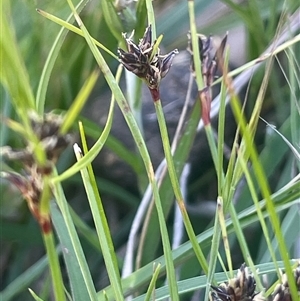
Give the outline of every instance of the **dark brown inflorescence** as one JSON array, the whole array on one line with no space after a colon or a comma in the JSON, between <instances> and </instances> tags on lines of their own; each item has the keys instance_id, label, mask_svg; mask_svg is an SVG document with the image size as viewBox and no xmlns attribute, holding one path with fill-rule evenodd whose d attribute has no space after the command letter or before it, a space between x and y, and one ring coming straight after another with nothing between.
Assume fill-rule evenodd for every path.
<instances>
[{"instance_id":1,"label":"dark brown inflorescence","mask_svg":"<svg viewBox=\"0 0 300 301\"><path fill-rule=\"evenodd\" d=\"M45 152L47 157L47 160L55 163L62 151L68 146L71 141L71 134L64 135L59 132L62 121L62 117L55 114L50 113L45 115L44 118L41 118L34 113L31 113L30 116L31 127L33 131ZM36 160L34 157L34 152L32 148L32 143L25 141L26 145L27 144L25 148L17 150L11 148L7 146L3 147L1 152L7 159L20 161L26 169L30 168Z\"/></svg>"},{"instance_id":2,"label":"dark brown inflorescence","mask_svg":"<svg viewBox=\"0 0 300 301\"><path fill-rule=\"evenodd\" d=\"M135 44L132 39L134 32L127 38L126 34L123 35L126 41L127 47L127 52L120 48L118 49L119 59L126 69L144 80L151 91L156 90L158 93L159 86L161 79L165 77L171 67L174 56L178 53L177 49L173 50L169 54L165 55L160 55L160 50L157 44L157 40L152 43L152 35L151 24L146 29L146 30L142 39L140 39L139 44Z\"/></svg>"},{"instance_id":3,"label":"dark brown inflorescence","mask_svg":"<svg viewBox=\"0 0 300 301\"><path fill-rule=\"evenodd\" d=\"M199 52L201 63L201 70L204 88L199 90L199 97L201 101L202 113L202 118L205 126L210 123L210 114L212 97L211 94L211 87L215 78L216 73L218 66L221 70L223 67L223 55L227 40L227 35L225 36L216 52L214 56L211 56L212 44L212 37L210 36L207 38L205 35L199 34L198 37ZM195 77L194 59L193 58L194 54L189 35L189 44L187 48L191 55L191 69Z\"/></svg>"},{"instance_id":4,"label":"dark brown inflorescence","mask_svg":"<svg viewBox=\"0 0 300 301\"><path fill-rule=\"evenodd\" d=\"M292 298L286 274L282 274L282 275L280 283L277 284L272 295L272 301L293 301ZM298 297L300 300L300 262L295 270L293 271L296 284L298 291Z\"/></svg>"},{"instance_id":5,"label":"dark brown inflorescence","mask_svg":"<svg viewBox=\"0 0 300 301\"><path fill-rule=\"evenodd\" d=\"M213 83L218 65L220 65L222 62L224 52L227 41L227 34L223 39L219 47L213 56L211 55L212 47L212 36L207 37L201 34L198 34L198 38L199 52L200 57L203 81L205 87L210 87ZM193 52L190 35L188 35L189 39L189 42L187 50L191 53L191 70L195 75L195 70L193 58L194 53ZM219 66L220 69L224 66Z\"/></svg>"},{"instance_id":6,"label":"dark brown inflorescence","mask_svg":"<svg viewBox=\"0 0 300 301\"><path fill-rule=\"evenodd\" d=\"M222 283L217 287L212 286L212 291L210 297L210 301L264 301L265 299L262 294L255 292L256 284L255 280L253 276L249 271L248 267L243 263L238 272L236 277L228 280L228 282Z\"/></svg>"},{"instance_id":7,"label":"dark brown inflorescence","mask_svg":"<svg viewBox=\"0 0 300 301\"><path fill-rule=\"evenodd\" d=\"M256 284L254 278L247 267L243 264L239 269L236 277L228 280L228 282L222 283L217 287L212 286L212 290L210 294L210 301L277 301L294 301L292 298L286 274L284 272L282 275L280 281L276 286L273 292L269 298L265 298L262 292L255 292ZM300 262L297 267L293 270L296 285L298 290L298 301L300 297Z\"/></svg>"},{"instance_id":8,"label":"dark brown inflorescence","mask_svg":"<svg viewBox=\"0 0 300 301\"><path fill-rule=\"evenodd\" d=\"M41 118L34 114L30 115L31 127L39 142L39 146L43 149L46 155L46 162L42 165L38 163L35 157L32 143L28 141L25 141L27 145L22 149L15 150L8 146L1 148L1 154L9 160L12 161L17 161L21 163L23 168L22 174L11 172L2 172L1 175L17 187L28 204L28 206L32 214L39 223L44 232L50 231L51 226L50 217L41 216L39 207L41 195L44 188L44 177L51 174L52 170L52 166L57 160L62 151L71 143L71 134L63 135L59 131L62 121L62 117L50 113Z\"/></svg>"}]
</instances>

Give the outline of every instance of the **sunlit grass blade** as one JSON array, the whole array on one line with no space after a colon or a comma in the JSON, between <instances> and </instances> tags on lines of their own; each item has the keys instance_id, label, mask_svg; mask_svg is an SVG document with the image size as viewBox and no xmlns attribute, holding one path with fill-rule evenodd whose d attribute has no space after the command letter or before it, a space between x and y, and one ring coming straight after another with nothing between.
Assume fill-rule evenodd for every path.
<instances>
[{"instance_id":1,"label":"sunlit grass blade","mask_svg":"<svg viewBox=\"0 0 300 301\"><path fill-rule=\"evenodd\" d=\"M91 74L88 78L69 109L65 114L63 123L59 131L63 134L65 134L68 130L74 123L75 121L78 117L91 92L95 85L99 75L99 69L98 69L91 73Z\"/></svg>"},{"instance_id":2,"label":"sunlit grass blade","mask_svg":"<svg viewBox=\"0 0 300 301\"><path fill-rule=\"evenodd\" d=\"M249 247L244 234L243 229L240 218L235 209L233 202L230 202L229 207L229 212L231 220L235 233L235 235L239 243L240 248L243 255L243 258L245 262L250 268L254 266L254 263L252 258L250 255ZM251 269L255 279L258 287L262 289L263 287L261 280L257 275L257 273L255 269ZM257 215L256 210L253 214L253 219L257 220Z\"/></svg>"},{"instance_id":3,"label":"sunlit grass blade","mask_svg":"<svg viewBox=\"0 0 300 301\"><path fill-rule=\"evenodd\" d=\"M28 289L30 293L34 299L34 300L39 301L45 301L37 295L33 290L29 288L30 289Z\"/></svg>"},{"instance_id":4,"label":"sunlit grass blade","mask_svg":"<svg viewBox=\"0 0 300 301\"><path fill-rule=\"evenodd\" d=\"M107 221L102 203L97 187L93 172L91 165L89 165L85 168L81 169L82 180L84 184L94 221L105 263L110 282L114 292L115 300L124 300L117 260ZM74 144L74 151L78 161L81 157L82 153L77 144ZM82 143L86 152L87 145L84 136L83 128L81 126L80 130Z\"/></svg>"},{"instance_id":5,"label":"sunlit grass blade","mask_svg":"<svg viewBox=\"0 0 300 301\"><path fill-rule=\"evenodd\" d=\"M218 164L216 172L217 172L218 182L218 195L220 196L224 196L225 194L224 181L225 177L223 169L224 169L223 164L224 160L223 158L225 154L224 151L224 142L225 124L225 120L226 98L226 87L223 81L221 85L220 98L220 108L218 116L218 140L217 144L218 160L217 159ZM227 70L229 55L229 51L227 51L225 55L224 66Z\"/></svg>"},{"instance_id":6,"label":"sunlit grass blade","mask_svg":"<svg viewBox=\"0 0 300 301\"><path fill-rule=\"evenodd\" d=\"M84 35L80 29L69 23L61 19L40 9L37 9L37 12L41 14L41 15L54 22L66 29L71 31L79 35L84 37ZM101 43L94 39L92 39L97 46L102 49L117 60L118 58L116 55L103 45Z\"/></svg>"},{"instance_id":7,"label":"sunlit grass blade","mask_svg":"<svg viewBox=\"0 0 300 301\"><path fill-rule=\"evenodd\" d=\"M19 117L23 122L23 124L28 125L28 110L35 110L34 98L26 69L18 48L14 33L9 23L7 18L10 5L8 1L4 1L1 10L1 27L0 44L2 59L1 65L0 72L0 78L2 83L9 92L15 109L18 113Z\"/></svg>"},{"instance_id":8,"label":"sunlit grass blade","mask_svg":"<svg viewBox=\"0 0 300 301\"><path fill-rule=\"evenodd\" d=\"M217 211L222 235L223 242L227 261L228 270L230 278L232 278L234 277L233 270L233 265L232 263L231 252L228 237L227 231L225 223L224 208L223 201L219 196L217 203L217 207L218 207Z\"/></svg>"},{"instance_id":9,"label":"sunlit grass blade","mask_svg":"<svg viewBox=\"0 0 300 301\"><path fill-rule=\"evenodd\" d=\"M274 252L274 248L272 248L271 244L270 235L260 207L259 204L257 194L254 187L253 180L250 175L247 164L247 161L246 163L242 157L239 162L246 178L249 189L251 193L251 196L255 206L256 206L257 213L264 235L265 240L266 240L269 252L274 263L277 271L277 275L280 276L279 271L277 265L276 257Z\"/></svg>"},{"instance_id":10,"label":"sunlit grass blade","mask_svg":"<svg viewBox=\"0 0 300 301\"><path fill-rule=\"evenodd\" d=\"M110 106L110 108L107 121L104 129L100 136L94 145L86 155L84 156L79 160L71 167L65 171L60 175L51 179L53 183L55 182L62 181L70 177L86 166L91 162L94 160L94 159L99 153L104 145L105 141L106 141L111 129L113 118L114 107L115 101L113 97ZM122 69L120 66L119 69L117 73L117 78L119 78L121 74Z\"/></svg>"},{"instance_id":11,"label":"sunlit grass blade","mask_svg":"<svg viewBox=\"0 0 300 301\"><path fill-rule=\"evenodd\" d=\"M10 119L4 119L3 122L5 125L16 133L20 134L19 135L27 138L29 135L29 134L22 124L14 120Z\"/></svg>"},{"instance_id":12,"label":"sunlit grass blade","mask_svg":"<svg viewBox=\"0 0 300 301\"><path fill-rule=\"evenodd\" d=\"M111 135L109 135L106 141L106 147L107 147L116 154L119 158L130 166L139 175L144 172L144 169L142 163L140 160L139 155L134 153L133 151L129 150L123 142ZM85 131L87 136L96 140L99 138L99 132L103 132L103 128L102 128L98 125L95 123L84 117L80 117L80 119L84 125L85 127Z\"/></svg>"},{"instance_id":13,"label":"sunlit grass blade","mask_svg":"<svg viewBox=\"0 0 300 301\"><path fill-rule=\"evenodd\" d=\"M54 64L61 48L65 38L68 32L67 28L62 27L53 44L48 55L40 78L35 101L37 110L42 115L44 111L45 103L46 93L50 76L54 66ZM89 0L81 0L76 7L76 11L80 12ZM70 14L65 23L71 22L73 18L73 14ZM37 11L43 15L43 13L41 10L37 10Z\"/></svg>"},{"instance_id":14,"label":"sunlit grass blade","mask_svg":"<svg viewBox=\"0 0 300 301\"><path fill-rule=\"evenodd\" d=\"M292 143L297 146L298 144L297 152L299 156L300 150L300 143L299 139L300 135L300 105L296 95L299 95L300 91L300 78L299 74L300 66L300 62L299 57L297 61L296 51L299 51L299 43L290 48L288 52L289 54L289 80L291 88L291 91L295 91L294 95L291 92L290 101L291 123ZM298 163L298 169L300 169L300 163Z\"/></svg>"},{"instance_id":15,"label":"sunlit grass blade","mask_svg":"<svg viewBox=\"0 0 300 301\"><path fill-rule=\"evenodd\" d=\"M200 91L204 88L204 84L202 74L200 57L199 44L196 25L194 9L195 4L194 1L188 1L188 7L190 24L191 40L192 47L193 53L193 60L196 77L196 81L198 89L198 91Z\"/></svg>"},{"instance_id":16,"label":"sunlit grass blade","mask_svg":"<svg viewBox=\"0 0 300 301\"><path fill-rule=\"evenodd\" d=\"M59 226L56 230L61 236L62 241L68 246L68 252L72 252L74 255L70 260L70 267L73 271L73 267L77 267L76 273L80 273L84 283L74 283L72 284L79 287L84 286L88 293L88 300L97 300L95 288L93 282L88 265L87 264L77 232L74 225L70 212L68 208L68 204L62 189L60 183L53 183L53 193L60 210L60 214L62 215L63 219L64 229L60 228ZM57 218L53 214L52 219ZM58 232L61 230L62 229L62 232Z\"/></svg>"},{"instance_id":17,"label":"sunlit grass blade","mask_svg":"<svg viewBox=\"0 0 300 301\"><path fill-rule=\"evenodd\" d=\"M213 233L211 242L211 246L209 255L209 259L207 277L207 284L205 288L205 294L204 298L205 300L209 300L209 294L211 287L212 284L215 285L217 284L215 278L215 272L219 249L221 233L221 225L219 219L219 215L218 210L219 212L220 208L219 204L217 204L216 209L215 219L213 227Z\"/></svg>"},{"instance_id":18,"label":"sunlit grass blade","mask_svg":"<svg viewBox=\"0 0 300 301\"><path fill-rule=\"evenodd\" d=\"M159 275L160 268L160 264L157 265L153 267L155 268L154 270L153 277L152 277L144 299L144 301L150 301L150 300L153 295L153 299L155 299L155 295L154 290L155 292L155 286L157 279Z\"/></svg>"},{"instance_id":19,"label":"sunlit grass blade","mask_svg":"<svg viewBox=\"0 0 300 301\"><path fill-rule=\"evenodd\" d=\"M68 274L68 280L69 280L72 298L74 300L82 300L89 299L90 295L86 286L85 287L85 282L84 277L82 272L79 272L80 267L79 266L74 249L72 245L72 241L69 235L70 235L63 217L61 212L58 209L56 204L52 203L51 208L52 220L54 225L60 242L62 246L62 252Z\"/></svg>"},{"instance_id":20,"label":"sunlit grass blade","mask_svg":"<svg viewBox=\"0 0 300 301\"><path fill-rule=\"evenodd\" d=\"M69 207L69 210L73 221L75 226L78 230L78 233L84 237L93 247L96 251L97 250L100 254L101 250L99 242L95 229L91 228L72 208L73 207Z\"/></svg>"}]
</instances>

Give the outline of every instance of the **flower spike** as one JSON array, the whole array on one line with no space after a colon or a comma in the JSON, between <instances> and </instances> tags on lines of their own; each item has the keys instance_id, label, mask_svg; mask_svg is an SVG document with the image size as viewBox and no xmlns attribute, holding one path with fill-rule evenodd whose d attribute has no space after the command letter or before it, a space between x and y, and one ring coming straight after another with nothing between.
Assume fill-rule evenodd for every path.
<instances>
[{"instance_id":1,"label":"flower spike","mask_svg":"<svg viewBox=\"0 0 300 301\"><path fill-rule=\"evenodd\" d=\"M134 33L133 31L128 39L125 33L123 35L126 41L128 52L118 48L119 60L127 70L133 73L137 76L143 79L146 83L151 93L155 102L159 97L159 87L161 79L165 77L169 71L173 60L178 51L177 49L173 50L169 54L165 55L160 55L160 50L158 46L162 38L162 35L152 44L152 35L151 24L146 29L143 37L137 46L132 39Z\"/></svg>"},{"instance_id":2,"label":"flower spike","mask_svg":"<svg viewBox=\"0 0 300 301\"><path fill-rule=\"evenodd\" d=\"M227 38L227 34L223 39L221 43L214 56L211 55L212 45L212 36L207 37L201 34L198 34L199 53L201 62L201 67L202 75L204 86L199 92L199 97L201 101L202 111L202 119L205 126L210 124L211 98L211 87L214 81L216 73L218 67L222 70L224 66L223 57L224 51L226 46ZM194 55L192 47L191 38L190 34L188 34L189 42L187 50L191 53L191 69L194 76L196 76L195 71L193 56Z\"/></svg>"}]
</instances>

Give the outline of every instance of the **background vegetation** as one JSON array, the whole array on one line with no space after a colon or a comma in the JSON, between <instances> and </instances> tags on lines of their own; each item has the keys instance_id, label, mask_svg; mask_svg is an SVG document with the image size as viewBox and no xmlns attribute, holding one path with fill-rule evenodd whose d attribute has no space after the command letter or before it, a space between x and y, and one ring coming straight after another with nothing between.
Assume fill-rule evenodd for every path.
<instances>
[{"instance_id":1,"label":"background vegetation","mask_svg":"<svg viewBox=\"0 0 300 301\"><path fill-rule=\"evenodd\" d=\"M60 134L73 133L72 142L77 142L87 155L77 170L74 164L81 156L78 150L74 153L71 144L61 155L52 174L44 176L45 191L50 187L53 197L42 194L48 205L39 209L46 217L50 206L55 236L42 232L18 189L5 179L1 179L0 223L1 231L0 300L32 300L29 287L44 301L59 296L59 287L63 285L71 300L119 300L130 294L134 300L156 299L205 300L211 284L224 281L245 261L255 274L255 267L260 269L256 278L258 291L265 287L270 297L280 267L288 271L300 256L299 214L300 122L299 36L300 14L298 1L242 1L238 4L231 1L142 1L80 1L77 8L84 25L80 34L63 30L67 23L56 24L53 16L66 20L72 15L71 4L66 1L3 1L1 5L1 123L0 135L1 145L23 150L26 145L32 146L35 159L42 165L43 151L31 135L30 115L34 110L39 116L52 111L64 117ZM155 15L156 35L164 34L160 47L163 55L177 47L180 51L169 74L162 80L161 98L170 138L174 136L186 96L190 94L188 109L177 143L174 160L189 218L201 247L197 250L176 209L174 197L177 187L167 173L162 171L164 154L153 103L149 93L140 80L118 68L117 47L126 48L121 32L131 33L134 29L137 43ZM190 74L190 57L186 51L188 30L194 37L193 25L201 34L223 37L229 32L229 49L234 91L228 75L218 81L212 108L213 122L207 126L202 125L196 81L199 89L199 73L196 80ZM145 150L149 151L152 163L158 175L158 189L153 179L154 203L148 189L150 172L145 167ZM24 160L9 161L4 155L1 162L1 171L24 174ZM132 108L132 114L126 112L117 83L105 73L105 62L120 83L125 96ZM166 272L170 282L172 271L180 297L174 284L169 291L166 280ZM135 144L135 140L141 141L137 124L147 144ZM58 266L62 273L62 280L55 278L53 291L52 275L60 275ZM59 255L59 264L55 263L54 245ZM226 88L231 99L225 108ZM228 234L229 250L223 245ZM238 103L244 105L245 120ZM88 35L98 41L97 49ZM67 22L79 28L73 18ZM267 274L267 281L262 282L261 274ZM276 126L277 131L258 117ZM139 230L130 233L133 223ZM216 209L217 199L222 206L220 210ZM169 240L173 251L168 251ZM206 261L201 263L201 253Z\"/></svg>"}]
</instances>

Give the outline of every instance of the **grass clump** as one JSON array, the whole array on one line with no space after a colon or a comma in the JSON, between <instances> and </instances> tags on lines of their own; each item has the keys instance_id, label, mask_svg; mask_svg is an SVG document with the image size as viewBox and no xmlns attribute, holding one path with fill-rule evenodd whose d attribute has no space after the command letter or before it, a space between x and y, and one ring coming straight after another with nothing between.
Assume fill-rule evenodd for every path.
<instances>
[{"instance_id":1,"label":"grass clump","mask_svg":"<svg viewBox=\"0 0 300 301\"><path fill-rule=\"evenodd\" d=\"M28 0L21 4L4 2L1 12L1 52L3 56L1 72L2 118L1 137L1 221L2 269L1 300L140 300L267 300L299 300L299 253L299 146L300 110L298 98L300 89L298 48L300 39L299 10L293 0L284 6L278 1L259 3L253 0L241 6L229 1L222 1L225 5L218 18L201 26L196 22L211 9L216 9L217 1L187 2L183 8L181 3L157 3L154 8L152 1L122 2L103 1L99 4L82 0L76 4L69 0L63 3L55 1L36 10ZM230 26L245 26L247 62L236 68L230 66ZM188 47L186 35L189 31L189 46L184 58L176 50ZM28 15L17 19L22 4ZM214 48L218 34L226 37ZM157 36L162 27L164 36ZM179 113L174 109L179 101ZM25 198L29 211L23 204ZM151 138L159 142L151 144Z\"/></svg>"}]
</instances>

